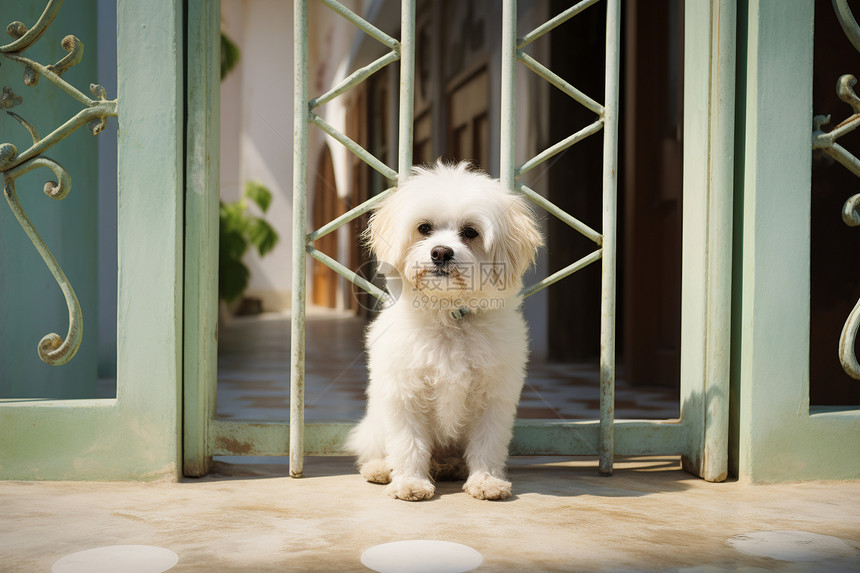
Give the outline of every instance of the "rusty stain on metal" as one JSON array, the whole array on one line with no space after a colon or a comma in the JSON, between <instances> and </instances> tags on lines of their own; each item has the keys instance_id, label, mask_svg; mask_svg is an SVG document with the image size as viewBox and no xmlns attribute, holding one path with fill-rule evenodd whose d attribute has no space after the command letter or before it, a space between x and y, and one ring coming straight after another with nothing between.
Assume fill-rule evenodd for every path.
<instances>
[{"instance_id":1,"label":"rusty stain on metal","mask_svg":"<svg viewBox=\"0 0 860 573\"><path fill-rule=\"evenodd\" d=\"M251 443L241 441L235 438L224 436L220 436L217 441L215 446L217 451L222 452L226 452L232 455L248 455L252 453L253 447Z\"/></svg>"}]
</instances>

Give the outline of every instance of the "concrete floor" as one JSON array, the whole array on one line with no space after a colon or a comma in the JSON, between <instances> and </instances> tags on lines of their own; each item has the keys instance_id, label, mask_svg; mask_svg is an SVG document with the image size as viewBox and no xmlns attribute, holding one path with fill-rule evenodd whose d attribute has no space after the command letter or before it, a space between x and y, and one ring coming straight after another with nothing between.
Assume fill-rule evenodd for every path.
<instances>
[{"instance_id":1,"label":"concrete floor","mask_svg":"<svg viewBox=\"0 0 860 573\"><path fill-rule=\"evenodd\" d=\"M475 566L459 559L455 546L410 545L403 561L373 562L370 557L397 546L379 545L414 539L467 545L482 563L474 571L860 571L860 482L754 486L737 483L709 484L681 471L678 458L618 460L614 477L599 478L595 459L515 458L509 464L515 497L501 502L477 501L460 490L462 483L441 482L432 501L412 503L386 498L383 487L362 481L347 458L307 458L304 478L294 481L282 459L222 458L208 477L176 483L104 483L0 482L0 572L109 573L318 571L369 571L361 559L383 572L450 573ZM286 317L273 316L237 321L223 332L219 361L219 414L225 417L275 419L285 417L289 343ZM361 353L361 322L324 313L308 322L308 418L356 419L362 412L366 374ZM596 381L590 369L532 364L520 410L522 417L596 418ZM661 388L628 388L621 379L619 389L621 417L677 417L677 397ZM110 553L78 552L114 546Z\"/></svg>"},{"instance_id":2,"label":"concrete floor","mask_svg":"<svg viewBox=\"0 0 860 573\"><path fill-rule=\"evenodd\" d=\"M92 563L79 569L62 567L62 557L87 549L117 545L144 545L169 549L179 557L171 572L369 571L361 562L362 553L378 544L406 540L435 540L461 543L479 552L484 562L474 571L773 571L860 571L860 483L812 483L763 486L706 483L681 471L677 459L620 460L614 477L598 477L594 460L563 460L551 458L521 458L510 460L515 497L501 502L477 501L460 490L461 483L441 482L434 498L426 502L404 502L385 497L383 487L362 481L345 458L307 458L305 479L286 478L287 466L219 464L209 477L177 483L0 483L0 571L19 572L68 571L155 572L164 568L147 568L147 559L136 557L133 567L116 561L102 569ZM448 555L424 556L414 568L379 569L387 571L463 571ZM757 532L777 533L757 540ZM759 554L745 554L731 544ZM820 536L799 537L801 531Z\"/></svg>"}]
</instances>

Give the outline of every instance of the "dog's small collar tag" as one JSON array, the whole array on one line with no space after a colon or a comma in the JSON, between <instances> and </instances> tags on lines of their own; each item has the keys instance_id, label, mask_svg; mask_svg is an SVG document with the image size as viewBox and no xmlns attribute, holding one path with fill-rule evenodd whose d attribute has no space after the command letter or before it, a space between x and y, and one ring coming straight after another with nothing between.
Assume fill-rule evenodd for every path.
<instances>
[{"instance_id":1,"label":"dog's small collar tag","mask_svg":"<svg viewBox=\"0 0 860 573\"><path fill-rule=\"evenodd\" d=\"M451 315L454 320L460 320L464 318L469 312L468 308L464 307L461 307L451 312Z\"/></svg>"}]
</instances>

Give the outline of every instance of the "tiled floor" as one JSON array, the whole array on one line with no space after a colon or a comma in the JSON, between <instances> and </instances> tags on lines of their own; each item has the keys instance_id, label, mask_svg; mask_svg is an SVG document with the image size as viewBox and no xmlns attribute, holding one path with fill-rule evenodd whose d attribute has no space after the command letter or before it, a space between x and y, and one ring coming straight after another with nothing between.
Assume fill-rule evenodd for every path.
<instances>
[{"instance_id":1,"label":"tiled floor","mask_svg":"<svg viewBox=\"0 0 860 573\"><path fill-rule=\"evenodd\" d=\"M287 419L289 410L290 324L288 316L272 314L233 320L220 334L217 412L222 418L267 420ZM363 340L364 323L362 319L340 313L319 310L309 313L307 324L306 371L306 420L353 421L360 419L364 410L364 394L367 378ZM530 365L519 408L519 418L597 419L599 415L599 376L596 365L538 363ZM677 390L665 387L633 387L625 383L621 370L616 386L616 419L669 419L679 417L679 400Z\"/></svg>"}]
</instances>

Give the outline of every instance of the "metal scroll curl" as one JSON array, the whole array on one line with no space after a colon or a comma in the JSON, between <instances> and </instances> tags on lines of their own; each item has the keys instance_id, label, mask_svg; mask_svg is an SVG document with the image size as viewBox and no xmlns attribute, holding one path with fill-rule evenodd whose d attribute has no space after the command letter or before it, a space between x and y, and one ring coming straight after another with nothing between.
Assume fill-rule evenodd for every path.
<instances>
[{"instance_id":1,"label":"metal scroll curl","mask_svg":"<svg viewBox=\"0 0 860 573\"><path fill-rule=\"evenodd\" d=\"M24 100L8 86L4 86L0 95L0 109L21 124L30 135L33 144L20 153L13 143L0 143L0 176L3 180L4 195L14 215L40 255L62 291L69 312L69 326L65 339L54 332L44 336L38 344L38 355L46 364L59 365L67 363L75 356L82 341L83 319L80 304L70 282L22 207L17 195L15 180L29 171L42 167L52 171L56 179L45 183L44 193L52 199L63 200L71 190L71 178L67 170L55 161L44 156L45 151L85 124L94 136L103 131L108 117L117 117L117 100L107 100L104 88L93 83L89 88L94 98L90 98L61 78L62 74L81 61L84 51L84 44L73 35L66 35L60 44L68 54L52 65L43 65L20 54L41 38L57 15L63 0L50 0L37 22L29 30L23 22L14 21L5 29L14 41L0 47L0 58L19 63L24 66L23 81L26 86L35 86L41 76L84 105L82 110L45 137L41 137L35 128L22 117L9 110L22 104Z\"/></svg>"},{"instance_id":2,"label":"metal scroll curl","mask_svg":"<svg viewBox=\"0 0 860 573\"><path fill-rule=\"evenodd\" d=\"M854 91L857 80L853 75L847 74L840 77L836 87L839 98L852 107L853 114L827 133L821 129L830 122L830 115L813 117L812 147L829 155L860 178L860 160L843 147L836 143L837 139L860 127L860 99ZM839 359L844 371L853 378L860 380L860 366L855 351L858 329L860 325L860 301L859 299L846 321L841 333L838 348ZM832 0L833 8L846 36L855 48L860 52L860 28L846 0ZM843 221L850 226L860 226L860 194L855 194L846 201L842 210Z\"/></svg>"},{"instance_id":3,"label":"metal scroll curl","mask_svg":"<svg viewBox=\"0 0 860 573\"><path fill-rule=\"evenodd\" d=\"M47 167L54 172L58 180L46 183L44 189L47 196L58 200L63 199L69 192L71 185L69 174L61 165L50 159L42 157L37 157L24 162L4 173L4 195L16 218L39 253L60 287L65 299L69 314L69 327L65 339L53 332L43 337L38 344L38 354L45 363L53 365L61 365L70 361L76 353L82 340L82 311L76 295L69 281L22 207L16 193L15 178L37 167Z\"/></svg>"}]
</instances>

